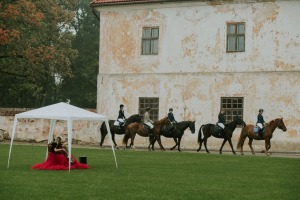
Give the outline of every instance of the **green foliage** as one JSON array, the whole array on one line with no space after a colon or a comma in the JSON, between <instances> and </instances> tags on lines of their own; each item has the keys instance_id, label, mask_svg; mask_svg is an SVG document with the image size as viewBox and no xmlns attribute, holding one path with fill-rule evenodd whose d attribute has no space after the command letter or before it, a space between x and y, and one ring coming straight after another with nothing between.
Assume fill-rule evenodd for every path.
<instances>
[{"instance_id":1,"label":"green foliage","mask_svg":"<svg viewBox=\"0 0 300 200\"><path fill-rule=\"evenodd\" d=\"M70 99L71 104L81 107L88 108L96 108L97 88L98 61L99 57L99 23L92 12L92 10L89 5L90 1L84 0L80 0L75 9L75 19L73 22L73 27L76 33L75 38L72 43L72 46L77 49L79 53L77 57L72 64L73 77L68 77L63 80L62 85L60 91L60 95L65 99Z\"/></svg>"},{"instance_id":2,"label":"green foliage","mask_svg":"<svg viewBox=\"0 0 300 200\"><path fill-rule=\"evenodd\" d=\"M60 171L34 170L30 168L33 164L41 162L45 159L46 146L32 146L14 145L12 149L10 168L6 169L9 144L0 144L0 186L1 184L0 195L2 199L51 199L55 198L64 199L160 199L210 199L264 199L268 200L283 199L300 199L299 187L300 181L299 167L300 160L296 158L282 158L262 156L239 156L184 152L163 152L159 151L153 152L145 151L117 150L116 154L119 168L116 169L111 149L85 148L73 148L72 153L76 157L87 156L90 169L84 170Z\"/></svg>"},{"instance_id":3,"label":"green foliage","mask_svg":"<svg viewBox=\"0 0 300 200\"><path fill-rule=\"evenodd\" d=\"M75 38L73 25L74 19L74 12L77 5L77 1L71 0L56 0L52 1L46 0L35 1L31 0L19 0L15 1L0 1L0 73L1 77L0 82L1 96L0 106L11 107L37 107L63 100L57 94L60 87L55 82L55 76L58 75L63 79L72 77L72 64L78 53L78 52L72 45L74 37Z\"/></svg>"}]
</instances>

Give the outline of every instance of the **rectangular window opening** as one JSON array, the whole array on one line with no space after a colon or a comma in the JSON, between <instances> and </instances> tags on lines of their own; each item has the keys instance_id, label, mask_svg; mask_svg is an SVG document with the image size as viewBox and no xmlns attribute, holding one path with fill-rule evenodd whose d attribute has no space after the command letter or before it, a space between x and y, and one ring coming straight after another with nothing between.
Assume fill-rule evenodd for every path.
<instances>
[{"instance_id":1,"label":"rectangular window opening","mask_svg":"<svg viewBox=\"0 0 300 200\"><path fill-rule=\"evenodd\" d=\"M228 23L227 26L227 47L226 51L229 52L244 52L245 50L245 23L243 22L239 22L241 23Z\"/></svg>"},{"instance_id":2,"label":"rectangular window opening","mask_svg":"<svg viewBox=\"0 0 300 200\"><path fill-rule=\"evenodd\" d=\"M226 123L229 123L233 121L235 116L237 116L243 119L243 97L221 97L221 108L224 108L225 110L224 117L225 115Z\"/></svg>"},{"instance_id":3,"label":"rectangular window opening","mask_svg":"<svg viewBox=\"0 0 300 200\"><path fill-rule=\"evenodd\" d=\"M142 41L142 55L157 55L158 53L158 48L159 32L159 28L157 27L145 27L143 28Z\"/></svg>"},{"instance_id":4,"label":"rectangular window opening","mask_svg":"<svg viewBox=\"0 0 300 200\"><path fill-rule=\"evenodd\" d=\"M159 98L155 97L140 97L139 100L139 114L143 117L147 107L151 108L151 109L149 113L150 115L150 119L154 122L158 120L159 114Z\"/></svg>"}]
</instances>

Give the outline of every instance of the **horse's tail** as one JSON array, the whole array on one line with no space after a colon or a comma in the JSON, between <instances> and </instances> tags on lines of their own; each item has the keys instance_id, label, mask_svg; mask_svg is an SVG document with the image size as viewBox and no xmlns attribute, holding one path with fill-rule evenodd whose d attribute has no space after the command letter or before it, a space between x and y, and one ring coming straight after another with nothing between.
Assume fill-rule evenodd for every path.
<instances>
[{"instance_id":1,"label":"horse's tail","mask_svg":"<svg viewBox=\"0 0 300 200\"><path fill-rule=\"evenodd\" d=\"M199 130L198 135L198 144L201 144L202 142L202 132L201 131L204 126L205 125L202 125Z\"/></svg>"},{"instance_id":2,"label":"horse's tail","mask_svg":"<svg viewBox=\"0 0 300 200\"><path fill-rule=\"evenodd\" d=\"M237 148L239 151L242 147L244 143L245 139L245 135L246 133L245 132L247 131L247 127L245 126L243 127L242 127L239 139L237 144Z\"/></svg>"},{"instance_id":3,"label":"horse's tail","mask_svg":"<svg viewBox=\"0 0 300 200\"><path fill-rule=\"evenodd\" d=\"M125 134L123 138L122 144L125 145L126 145L130 137L130 131L128 127L127 127L125 131Z\"/></svg>"}]
</instances>

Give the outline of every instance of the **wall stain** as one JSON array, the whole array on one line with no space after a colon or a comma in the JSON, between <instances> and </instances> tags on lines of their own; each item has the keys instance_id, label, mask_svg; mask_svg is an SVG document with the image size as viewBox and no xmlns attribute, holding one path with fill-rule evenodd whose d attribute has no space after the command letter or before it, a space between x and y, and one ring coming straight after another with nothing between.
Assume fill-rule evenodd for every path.
<instances>
[{"instance_id":1,"label":"wall stain","mask_svg":"<svg viewBox=\"0 0 300 200\"><path fill-rule=\"evenodd\" d=\"M260 7L253 7L253 15L255 16L253 22L254 26L253 29L253 33L257 35L259 34L263 26L268 22L274 22L276 19L278 15L278 11L279 7L276 3L268 3L264 4L260 4L263 5L259 8Z\"/></svg>"},{"instance_id":2,"label":"wall stain","mask_svg":"<svg viewBox=\"0 0 300 200\"><path fill-rule=\"evenodd\" d=\"M285 63L284 61L280 60L275 60L274 66L275 64L276 68L281 69L285 71L289 71L295 69L296 67L296 65L294 64Z\"/></svg>"}]
</instances>

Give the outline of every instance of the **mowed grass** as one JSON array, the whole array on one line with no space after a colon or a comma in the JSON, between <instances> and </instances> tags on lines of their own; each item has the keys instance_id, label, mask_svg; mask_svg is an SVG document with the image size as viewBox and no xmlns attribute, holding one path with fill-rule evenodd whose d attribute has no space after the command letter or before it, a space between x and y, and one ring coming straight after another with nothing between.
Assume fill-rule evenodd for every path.
<instances>
[{"instance_id":1,"label":"mowed grass","mask_svg":"<svg viewBox=\"0 0 300 200\"><path fill-rule=\"evenodd\" d=\"M42 162L45 158L46 146L13 145L9 170L7 167L7 161L9 148L9 144L0 144L0 199L6 200L15 199L112 199L136 199L140 200L149 199L182 199L186 200L203 199L271 199L300 199L300 158L281 158L269 156L256 156L224 155L184 152L163 152L159 151L151 152L140 150L136 151L130 150L116 150L118 169L116 169L111 149L83 148L73 148L72 153L76 158L86 155L90 169L84 170L59 171L41 170L32 170L31 165Z\"/></svg>"}]
</instances>

